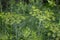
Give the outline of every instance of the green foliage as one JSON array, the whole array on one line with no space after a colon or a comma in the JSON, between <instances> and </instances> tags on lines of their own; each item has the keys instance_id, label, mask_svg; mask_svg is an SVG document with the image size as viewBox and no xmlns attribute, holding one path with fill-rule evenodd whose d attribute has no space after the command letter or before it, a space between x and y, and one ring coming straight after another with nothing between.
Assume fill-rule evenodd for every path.
<instances>
[{"instance_id":1,"label":"green foliage","mask_svg":"<svg viewBox=\"0 0 60 40\"><path fill-rule=\"evenodd\" d=\"M37 0L35 4L34 0L31 0L29 4L24 3L26 4L24 4L21 0L19 3L15 3L15 2L16 1L12 0L9 2L10 6L9 8L11 9L3 12L2 10L0 13L0 40L60 40L60 10L59 12L60 8L59 10L60 6L56 6L55 1L53 0L48 0L48 4L46 5L42 5L41 2L41 0L40 1L38 0Z\"/></svg>"}]
</instances>

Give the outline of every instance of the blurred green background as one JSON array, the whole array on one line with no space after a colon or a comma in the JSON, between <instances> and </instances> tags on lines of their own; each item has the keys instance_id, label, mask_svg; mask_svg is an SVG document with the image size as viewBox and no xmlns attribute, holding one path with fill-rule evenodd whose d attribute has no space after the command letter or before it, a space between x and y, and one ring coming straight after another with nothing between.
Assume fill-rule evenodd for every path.
<instances>
[{"instance_id":1,"label":"blurred green background","mask_svg":"<svg viewBox=\"0 0 60 40\"><path fill-rule=\"evenodd\" d=\"M0 0L0 40L60 40L60 3L59 5L60 1L60 0Z\"/></svg>"}]
</instances>

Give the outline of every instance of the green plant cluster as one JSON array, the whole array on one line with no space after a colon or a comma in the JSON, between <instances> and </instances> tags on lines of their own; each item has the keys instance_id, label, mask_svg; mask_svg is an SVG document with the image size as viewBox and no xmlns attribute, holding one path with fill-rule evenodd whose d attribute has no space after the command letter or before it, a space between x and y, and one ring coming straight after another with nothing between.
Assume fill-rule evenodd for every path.
<instances>
[{"instance_id":1,"label":"green plant cluster","mask_svg":"<svg viewBox=\"0 0 60 40\"><path fill-rule=\"evenodd\" d=\"M51 0L48 0L48 3L50 4L44 5L40 2L42 1L37 0L36 4L35 2L34 4L34 0L31 0L30 3L31 4L26 4L25 2L25 5L22 1L18 3L14 4L13 1L9 4L13 4L9 7L11 8L9 12L9 10L3 11L0 12L0 40L60 40L60 6L55 4L55 2Z\"/></svg>"}]
</instances>

